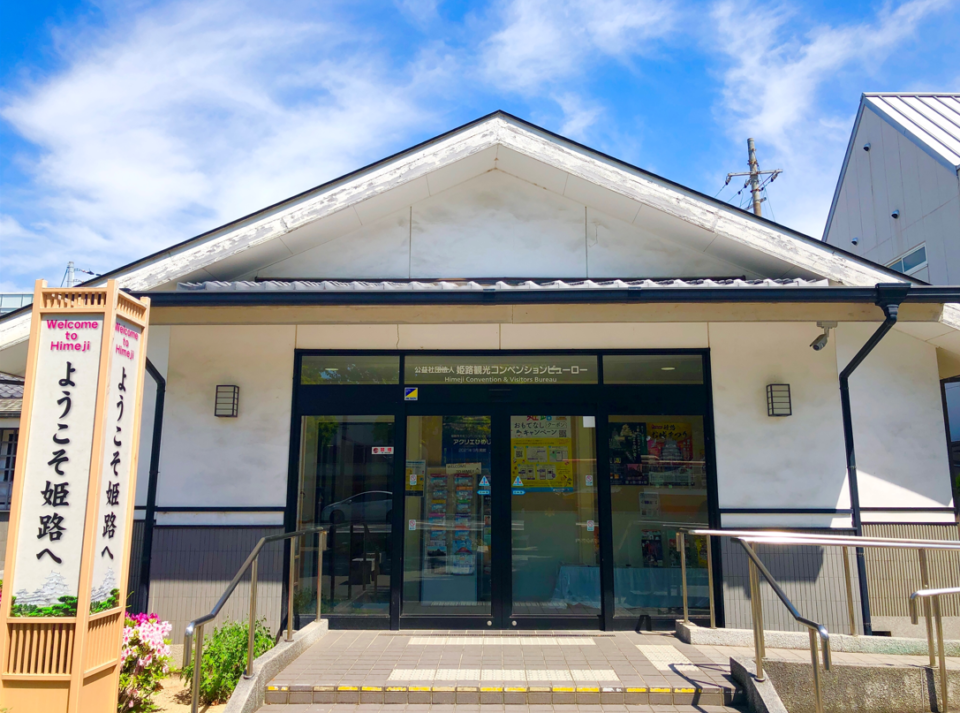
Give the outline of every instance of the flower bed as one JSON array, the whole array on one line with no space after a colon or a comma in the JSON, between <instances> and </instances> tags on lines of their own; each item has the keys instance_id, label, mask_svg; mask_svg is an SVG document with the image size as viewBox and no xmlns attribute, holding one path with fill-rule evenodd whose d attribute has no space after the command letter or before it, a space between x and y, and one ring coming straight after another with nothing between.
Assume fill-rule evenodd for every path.
<instances>
[{"instance_id":1,"label":"flower bed","mask_svg":"<svg viewBox=\"0 0 960 713\"><path fill-rule=\"evenodd\" d=\"M121 672L118 710L122 712L137 713L155 710L153 695L162 688L162 679L168 675L171 656L168 636L173 627L169 622L161 621L156 614L134 614L126 613L121 655L123 660Z\"/></svg>"}]
</instances>

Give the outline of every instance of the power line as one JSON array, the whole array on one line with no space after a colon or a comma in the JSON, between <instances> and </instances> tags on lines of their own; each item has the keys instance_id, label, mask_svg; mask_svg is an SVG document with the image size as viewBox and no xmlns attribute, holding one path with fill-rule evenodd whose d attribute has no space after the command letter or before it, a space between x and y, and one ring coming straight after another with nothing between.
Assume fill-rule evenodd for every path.
<instances>
[{"instance_id":1,"label":"power line","mask_svg":"<svg viewBox=\"0 0 960 713\"><path fill-rule=\"evenodd\" d=\"M748 176L743 188L735 195L740 196L749 185L753 206L753 212L758 216L762 216L761 203L768 198L761 196L761 192L782 172L781 168L770 171L761 171L757 160L754 139L749 137L747 141L748 149L748 163L750 171L727 174L725 186L729 184L731 178L738 176ZM761 185L761 178L763 174L769 176ZM741 208L745 207L741 199Z\"/></svg>"}]
</instances>

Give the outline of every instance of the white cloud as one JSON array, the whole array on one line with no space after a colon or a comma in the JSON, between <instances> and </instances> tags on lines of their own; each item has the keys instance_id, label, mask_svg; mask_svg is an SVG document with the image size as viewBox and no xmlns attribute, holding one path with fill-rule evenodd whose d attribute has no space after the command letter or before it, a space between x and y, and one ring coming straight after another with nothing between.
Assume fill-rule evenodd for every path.
<instances>
[{"instance_id":1,"label":"white cloud","mask_svg":"<svg viewBox=\"0 0 960 713\"><path fill-rule=\"evenodd\" d=\"M32 164L34 205L24 206L24 213L48 216L43 223L5 243L5 272L52 273L70 258L102 272L335 177L373 159L431 119L421 97L442 87L447 76L428 59L396 68L378 50L375 37L364 37L326 13L330 24L218 0L153 9L115 23L104 33L74 38L65 52L68 68L60 74L14 93L0 110L0 115L41 152Z\"/></svg>"},{"instance_id":2,"label":"white cloud","mask_svg":"<svg viewBox=\"0 0 960 713\"><path fill-rule=\"evenodd\" d=\"M578 140L583 140L588 129L593 126L603 112L603 108L597 105L590 105L582 96L569 92L553 96L565 116L559 132L563 136Z\"/></svg>"},{"instance_id":3,"label":"white cloud","mask_svg":"<svg viewBox=\"0 0 960 713\"><path fill-rule=\"evenodd\" d=\"M727 127L730 137L742 143L749 135L756 139L762 168L782 167L786 171L770 192L777 208L776 217L780 222L817 237L821 235L853 119L855 97L851 97L850 110L838 116L822 108L821 88L843 70L855 68L862 73L874 72L897 48L917 36L917 25L948 4L948 0L913 0L894 7L885 4L870 21L839 26L816 25L804 37L797 33L804 9L782 4L766 8L751 8L750 21L745 22L743 6L726 0L713 5L712 38L730 63L723 75L723 98L719 113L720 124Z\"/></svg>"},{"instance_id":4,"label":"white cloud","mask_svg":"<svg viewBox=\"0 0 960 713\"><path fill-rule=\"evenodd\" d=\"M625 60L634 55L645 54L655 42L668 34L672 30L675 14L670 0L641 0L637 2L622 0L512 0L501 9L502 28L491 36L483 45L483 69L488 81L500 87L517 91L534 91L546 85L581 75L586 72L591 61L598 56L607 56Z\"/></svg>"}]
</instances>

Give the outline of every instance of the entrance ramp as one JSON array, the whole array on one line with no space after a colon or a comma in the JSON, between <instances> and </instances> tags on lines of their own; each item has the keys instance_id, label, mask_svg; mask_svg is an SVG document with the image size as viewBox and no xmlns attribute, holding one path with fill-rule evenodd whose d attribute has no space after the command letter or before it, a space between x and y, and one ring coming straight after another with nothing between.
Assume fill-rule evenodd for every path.
<instances>
[{"instance_id":1,"label":"entrance ramp","mask_svg":"<svg viewBox=\"0 0 960 713\"><path fill-rule=\"evenodd\" d=\"M267 685L265 711L279 711L291 704L314 704L319 710L341 704L382 704L388 709L394 704L499 706L514 705L679 706L666 710L737 711L738 689L730 673L729 662L718 662L668 634L570 632L566 631L506 632L429 631L385 632L339 630L327 632Z\"/></svg>"}]
</instances>

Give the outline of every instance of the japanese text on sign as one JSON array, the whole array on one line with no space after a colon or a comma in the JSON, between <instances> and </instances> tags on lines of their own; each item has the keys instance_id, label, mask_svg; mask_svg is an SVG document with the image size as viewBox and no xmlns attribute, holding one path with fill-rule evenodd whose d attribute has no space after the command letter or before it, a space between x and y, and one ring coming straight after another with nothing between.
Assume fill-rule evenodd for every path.
<instances>
[{"instance_id":1,"label":"japanese text on sign","mask_svg":"<svg viewBox=\"0 0 960 713\"><path fill-rule=\"evenodd\" d=\"M17 563L11 588L16 599L10 615L20 616L51 608L43 614L53 616L71 616L75 612L92 446L103 322L101 316L85 316L71 319L46 319L41 322L30 421L30 447L27 452L17 542Z\"/></svg>"}]
</instances>

